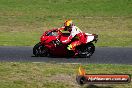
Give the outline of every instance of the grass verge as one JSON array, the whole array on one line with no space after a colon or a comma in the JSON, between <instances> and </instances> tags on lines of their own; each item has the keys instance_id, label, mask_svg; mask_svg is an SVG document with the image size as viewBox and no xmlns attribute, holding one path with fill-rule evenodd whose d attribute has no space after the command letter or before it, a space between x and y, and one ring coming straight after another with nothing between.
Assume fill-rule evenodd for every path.
<instances>
[{"instance_id":1,"label":"grass verge","mask_svg":"<svg viewBox=\"0 0 132 88\"><path fill-rule=\"evenodd\" d=\"M74 22L82 31L90 33L97 33L99 36L99 41L96 46L105 46L126 47L132 47L132 29L132 9L131 11L132 5L132 0L80 0L75 0L77 1L71 0L27 0L10 0L6 1L4 0L0 0L0 46L32 46L39 41L39 38L43 32L44 31L53 28L57 28L62 26L65 19L73 19Z\"/></svg>"},{"instance_id":2,"label":"grass verge","mask_svg":"<svg viewBox=\"0 0 132 88\"><path fill-rule=\"evenodd\" d=\"M93 17L91 18L73 19L76 22L77 26L81 28L82 30L82 31L90 33L95 33L99 35L99 40L97 44L97 46L103 46L120 47L132 47L132 41L131 34L132 36L132 32L131 28L132 28L131 22L132 24L132 19L130 18L120 18L122 17L117 18L105 17L101 18L97 17ZM5 30L1 30L0 35L0 45L3 46L31 46L35 45L35 43L39 42L39 39L43 32L49 29L54 28L60 27L60 23L61 25L63 22L63 20L61 20L57 21L57 19L51 22L45 22L51 26L46 25L42 27L42 25L36 25L36 24L28 26L16 26L18 25L12 26L0 26L0 29L4 29ZM51 27L52 24L56 25L56 27L54 26ZM56 24L55 22L56 20ZM37 27L38 26L40 27Z\"/></svg>"},{"instance_id":3,"label":"grass verge","mask_svg":"<svg viewBox=\"0 0 132 88\"><path fill-rule=\"evenodd\" d=\"M80 86L76 83L76 80L75 80L79 65L80 64L67 64L41 63L22 62L0 62L0 88L38 88L80 88ZM86 65L83 65L83 66L86 70L88 74L104 74L102 73L109 74L114 74L118 73L123 74L128 74L132 75L132 65L125 65L99 64L90 64ZM111 85L113 84L105 85L106 84L95 85L94 88L130 88L132 85L132 83L128 83L130 84L117 84ZM81 87L82 88L92 88L89 86L85 85Z\"/></svg>"}]
</instances>

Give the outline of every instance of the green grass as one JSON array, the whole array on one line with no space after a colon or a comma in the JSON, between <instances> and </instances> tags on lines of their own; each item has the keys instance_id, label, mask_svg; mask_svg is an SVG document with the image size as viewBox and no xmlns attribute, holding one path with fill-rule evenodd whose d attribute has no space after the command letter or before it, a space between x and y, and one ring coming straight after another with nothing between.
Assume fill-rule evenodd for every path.
<instances>
[{"instance_id":1,"label":"green grass","mask_svg":"<svg viewBox=\"0 0 132 88\"><path fill-rule=\"evenodd\" d=\"M43 31L54 28L61 27L66 19L73 19L74 22L82 31L92 33L97 33L99 36L99 41L97 45L98 46L104 46L125 47L132 47L132 17L132 0L75 0L77 1L71 0L21 0L0 0L0 45L3 46L32 46L39 41L39 38L43 32Z\"/></svg>"},{"instance_id":2,"label":"green grass","mask_svg":"<svg viewBox=\"0 0 132 88\"><path fill-rule=\"evenodd\" d=\"M76 82L76 76L78 73L79 64L63 64L47 63L43 63L19 62L0 62L0 88L38 88L85 88L86 86L80 87ZM87 74L128 74L132 75L132 65L120 65L102 64L89 64L87 65L83 65L83 68L85 68L87 72ZM104 87L121 88L130 88L132 85L132 83L128 83L130 84L110 84L108 85L104 84L98 85L94 85L98 88Z\"/></svg>"}]
</instances>

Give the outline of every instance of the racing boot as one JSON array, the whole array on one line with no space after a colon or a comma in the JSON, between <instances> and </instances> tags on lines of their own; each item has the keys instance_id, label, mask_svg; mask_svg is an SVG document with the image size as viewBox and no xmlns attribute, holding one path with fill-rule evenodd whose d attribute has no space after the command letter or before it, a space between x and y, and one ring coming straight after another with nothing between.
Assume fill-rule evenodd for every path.
<instances>
[{"instance_id":1,"label":"racing boot","mask_svg":"<svg viewBox=\"0 0 132 88\"><path fill-rule=\"evenodd\" d=\"M73 57L73 58L77 56L75 55L78 55L78 51L74 48L76 47L71 46L73 45L71 44L69 45L68 45L67 49L74 52L75 53Z\"/></svg>"},{"instance_id":2,"label":"racing boot","mask_svg":"<svg viewBox=\"0 0 132 88\"><path fill-rule=\"evenodd\" d=\"M68 45L67 49L70 50L74 50L72 47L71 43L70 45Z\"/></svg>"}]
</instances>

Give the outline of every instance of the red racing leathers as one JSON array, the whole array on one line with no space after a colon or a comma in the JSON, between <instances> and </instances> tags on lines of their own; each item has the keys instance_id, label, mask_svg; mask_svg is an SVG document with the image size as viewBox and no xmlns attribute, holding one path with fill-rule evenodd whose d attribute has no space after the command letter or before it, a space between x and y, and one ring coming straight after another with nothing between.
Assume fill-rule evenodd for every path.
<instances>
[{"instance_id":1,"label":"red racing leathers","mask_svg":"<svg viewBox=\"0 0 132 88\"><path fill-rule=\"evenodd\" d=\"M75 47L82 44L84 42L85 44L86 40L84 37L85 36L79 28L75 26L72 26L71 28L66 31L70 32L70 36L65 40L61 42L64 43L68 43L73 39L71 38L76 38L75 41L71 42L70 46L69 44L67 48L69 50L75 50ZM58 28L58 30L63 31L61 32L65 31L65 27L60 27L62 28Z\"/></svg>"}]
</instances>

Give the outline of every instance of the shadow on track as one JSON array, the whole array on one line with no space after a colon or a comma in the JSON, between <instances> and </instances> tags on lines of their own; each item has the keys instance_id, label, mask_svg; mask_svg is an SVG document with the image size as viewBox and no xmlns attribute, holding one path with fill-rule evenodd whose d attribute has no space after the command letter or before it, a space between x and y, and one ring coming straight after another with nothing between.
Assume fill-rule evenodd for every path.
<instances>
[{"instance_id":1,"label":"shadow on track","mask_svg":"<svg viewBox=\"0 0 132 88\"><path fill-rule=\"evenodd\" d=\"M68 56L56 56L52 55L48 56L36 56L32 55L31 57L40 57L53 58L64 58L69 59L74 58L78 59L76 58L87 58L85 57L73 56L74 57ZM87 57L88 59L90 58L88 57Z\"/></svg>"}]
</instances>

